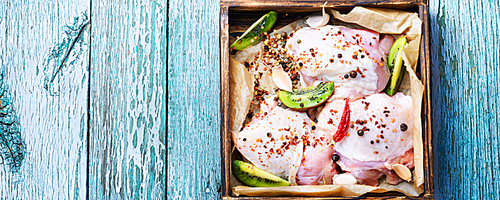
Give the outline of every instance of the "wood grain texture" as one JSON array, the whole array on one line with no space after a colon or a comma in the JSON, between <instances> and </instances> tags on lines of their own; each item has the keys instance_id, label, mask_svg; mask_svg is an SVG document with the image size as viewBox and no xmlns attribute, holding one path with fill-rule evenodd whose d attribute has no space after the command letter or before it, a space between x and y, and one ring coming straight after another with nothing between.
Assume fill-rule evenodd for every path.
<instances>
[{"instance_id":1,"label":"wood grain texture","mask_svg":"<svg viewBox=\"0 0 500 200\"><path fill-rule=\"evenodd\" d=\"M14 0L0 2L0 82L2 94L1 101L9 115L0 115L1 122L5 123L5 117L12 117L24 143L25 151L25 158L18 172L11 171L7 165L0 164L0 199L86 199L87 124L88 70L89 37L88 20L85 16L91 1L27 1Z\"/></svg>"},{"instance_id":2,"label":"wood grain texture","mask_svg":"<svg viewBox=\"0 0 500 200\"><path fill-rule=\"evenodd\" d=\"M499 106L500 98L498 94L500 90L500 33L498 29L500 25L500 2L483 0L479 1L473 0L453 1L449 0L429 1L429 7L432 35L431 47L432 51L432 96L434 144L434 173L435 195L436 199L500 199L500 155Z\"/></svg>"},{"instance_id":3,"label":"wood grain texture","mask_svg":"<svg viewBox=\"0 0 500 200\"><path fill-rule=\"evenodd\" d=\"M222 169L221 177L222 175L221 193L222 197L230 196L231 192L230 187L231 171L231 140L227 138L231 138L230 127L230 110L229 106L223 106L225 105L229 105L230 101L230 85L229 81L230 77L229 66L229 33L228 6L221 6L220 11L220 32L221 66L220 65L221 75L220 87L221 89L221 121L221 171Z\"/></svg>"},{"instance_id":4,"label":"wood grain texture","mask_svg":"<svg viewBox=\"0 0 500 200\"><path fill-rule=\"evenodd\" d=\"M108 1L93 1L91 11L92 26L91 49L90 121L89 158L89 199L165 199L166 175L166 137L166 64L167 8L166 1Z\"/></svg>"},{"instance_id":5,"label":"wood grain texture","mask_svg":"<svg viewBox=\"0 0 500 200\"><path fill-rule=\"evenodd\" d=\"M172 0L169 2L168 43L168 148L168 176L167 193L168 199L220 199L221 175L220 110L220 80L229 77L221 77L220 70L219 26L220 6L218 0L201 1L193 0L180 1Z\"/></svg>"},{"instance_id":6,"label":"wood grain texture","mask_svg":"<svg viewBox=\"0 0 500 200\"><path fill-rule=\"evenodd\" d=\"M419 16L422 21L422 34L420 46L419 72L418 73L424 86L424 92L422 98L422 109L421 113L422 121L422 132L424 152L423 151L424 159L424 163L423 161L425 179L424 186L425 191L423 196L433 198L434 192L433 157L432 150L432 140L433 136L432 127L432 118L431 93L431 78L430 45L429 24L428 5L419 5Z\"/></svg>"}]
</instances>

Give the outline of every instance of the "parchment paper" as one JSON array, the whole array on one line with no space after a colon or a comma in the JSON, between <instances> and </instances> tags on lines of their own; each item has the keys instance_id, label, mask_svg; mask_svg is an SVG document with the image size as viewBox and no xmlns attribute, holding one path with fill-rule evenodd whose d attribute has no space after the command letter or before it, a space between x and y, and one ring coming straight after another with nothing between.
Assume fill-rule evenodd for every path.
<instances>
[{"instance_id":1,"label":"parchment paper","mask_svg":"<svg viewBox=\"0 0 500 200\"><path fill-rule=\"evenodd\" d=\"M408 60L411 64L412 69L415 70L417 64L419 52L419 47L420 43L422 22L419 18L417 13L413 13L389 9L361 7L354 7L352 11L345 15L339 14L341 13L335 10L330 10L330 12L335 19L345 22L353 23L374 31L384 34L400 35L402 34L406 36L409 43L405 49L405 53L412 56L408 57Z\"/></svg>"},{"instance_id":2,"label":"parchment paper","mask_svg":"<svg viewBox=\"0 0 500 200\"><path fill-rule=\"evenodd\" d=\"M335 10L330 10L333 19L330 24L345 26L351 28L365 27L367 29L373 30L383 34L392 34L396 39L400 36L405 35L409 43L404 49L403 58L406 71L402 82L399 91L411 96L413 104L414 132L414 161L415 167L413 171L413 180L410 182L402 182L397 185L390 185L383 179L379 179L379 186L375 187L363 185L330 185L274 187L253 187L241 186L238 180L232 180L233 192L234 195L263 196L349 196L353 197L362 195L369 192L374 193L381 193L391 191L396 191L401 192L409 196L417 196L423 192L424 175L423 174L423 151L421 117L421 104L424 86L414 72L418 61L422 22L415 13L387 9L356 7L349 14L343 15ZM230 62L237 62L251 61L254 57L259 55L262 42L238 52ZM285 30L288 34L299 26L303 27L307 27L303 18L276 31L278 34ZM248 110L248 106L244 102L235 102L231 101L231 116L234 117L233 112L233 106L237 110ZM238 93L231 85L231 99ZM262 72L263 66L259 66L259 70L249 73L255 73ZM269 78L270 84L274 87L271 77ZM354 24L350 27L348 23ZM242 127L241 123L237 126Z\"/></svg>"},{"instance_id":3,"label":"parchment paper","mask_svg":"<svg viewBox=\"0 0 500 200\"><path fill-rule=\"evenodd\" d=\"M233 137L233 142L235 136L240 130L247 113L249 109L250 103L252 99L252 94L254 91L253 86L253 82L254 78L252 76L248 71L243 64L239 63L230 57L230 60L230 99L230 131Z\"/></svg>"}]
</instances>

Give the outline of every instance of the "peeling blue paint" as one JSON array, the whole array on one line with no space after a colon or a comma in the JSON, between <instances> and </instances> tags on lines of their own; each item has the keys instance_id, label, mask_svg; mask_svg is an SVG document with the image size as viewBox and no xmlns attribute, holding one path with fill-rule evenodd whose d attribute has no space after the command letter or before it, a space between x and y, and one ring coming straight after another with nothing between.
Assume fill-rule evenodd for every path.
<instances>
[{"instance_id":1,"label":"peeling blue paint","mask_svg":"<svg viewBox=\"0 0 500 200\"><path fill-rule=\"evenodd\" d=\"M63 76L63 69L66 67L69 74L73 70L72 67L75 61L80 60L79 57L86 52L80 47L84 46L85 39L84 35L88 26L90 22L87 12L83 12L80 16L75 17L73 23L63 27L63 32L61 38L63 38L62 41L56 43L51 49L49 54L47 58L43 64L45 77L44 84L44 88L52 95L59 95L60 89L55 81L58 76Z\"/></svg>"},{"instance_id":2,"label":"peeling blue paint","mask_svg":"<svg viewBox=\"0 0 500 200\"><path fill-rule=\"evenodd\" d=\"M0 164L7 165L12 172L17 172L21 167L25 157L26 149L25 143L23 139L21 134L19 121L16 113L11 103L10 91L6 84L4 84L4 75L3 70L0 74Z\"/></svg>"}]
</instances>

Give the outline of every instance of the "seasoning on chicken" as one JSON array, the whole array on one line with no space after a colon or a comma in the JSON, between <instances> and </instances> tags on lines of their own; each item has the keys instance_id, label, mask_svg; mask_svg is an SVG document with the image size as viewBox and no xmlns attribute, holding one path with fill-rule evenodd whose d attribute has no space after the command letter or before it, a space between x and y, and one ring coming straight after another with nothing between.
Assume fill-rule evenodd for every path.
<instances>
[{"instance_id":1,"label":"seasoning on chicken","mask_svg":"<svg viewBox=\"0 0 500 200\"><path fill-rule=\"evenodd\" d=\"M350 173L357 179L360 184L370 185L374 186L378 185L378 178L385 174L389 184L398 184L401 180L392 170L393 164L401 164L406 166L410 169L414 167L413 158L413 119L412 100L410 96L399 93L392 97L382 93L378 93L350 102L351 117L348 132L343 139L334 146L334 154L338 155L339 159L337 163L343 171ZM328 130L331 134L336 132L342 117L345 101L339 99L326 104L318 117L318 128Z\"/></svg>"},{"instance_id":2,"label":"seasoning on chicken","mask_svg":"<svg viewBox=\"0 0 500 200\"><path fill-rule=\"evenodd\" d=\"M287 40L288 53L292 55L301 67L302 79L306 85L314 85L322 81L331 81L335 82L335 93L329 100L341 98L349 98L353 100L382 91L385 87L389 78L389 73L387 69L385 52L387 47L385 43L390 42L390 38L384 41L384 45L380 46L379 34L373 31L352 29L328 25L320 28L313 28L307 27L296 31L293 36Z\"/></svg>"},{"instance_id":3,"label":"seasoning on chicken","mask_svg":"<svg viewBox=\"0 0 500 200\"><path fill-rule=\"evenodd\" d=\"M234 138L236 147L245 158L259 168L290 181L295 184L296 175L302 160L304 151L303 136L308 135L311 131L311 121L308 116L304 113L282 108L277 106L272 96L261 104L261 113L256 115L248 125L239 133Z\"/></svg>"},{"instance_id":4,"label":"seasoning on chicken","mask_svg":"<svg viewBox=\"0 0 500 200\"><path fill-rule=\"evenodd\" d=\"M311 185L328 184L332 184L332 179L334 175L339 173L338 167L332 159L333 153L333 149L328 146L332 140L332 135L329 131L318 128L314 125L312 127L312 132L304 137L304 156L302 160L302 163L299 168L297 175L297 183L300 185Z\"/></svg>"}]
</instances>

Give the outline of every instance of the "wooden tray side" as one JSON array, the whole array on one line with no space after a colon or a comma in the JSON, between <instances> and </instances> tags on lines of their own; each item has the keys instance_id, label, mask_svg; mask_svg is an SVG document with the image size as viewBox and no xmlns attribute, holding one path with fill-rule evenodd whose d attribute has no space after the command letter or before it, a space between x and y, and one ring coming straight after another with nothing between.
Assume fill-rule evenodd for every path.
<instances>
[{"instance_id":1,"label":"wooden tray side","mask_svg":"<svg viewBox=\"0 0 500 200\"><path fill-rule=\"evenodd\" d=\"M220 34L221 68L220 80L221 80L220 86L221 88L221 146L222 144L221 153L221 173L222 178L221 187L221 194L224 198L224 196L230 196L231 188L230 189L231 167L231 142L229 130L230 126L229 121L230 116L229 107L230 100L229 99L229 34L228 11L228 6L221 6L220 11L221 15L220 20Z\"/></svg>"},{"instance_id":2,"label":"wooden tray side","mask_svg":"<svg viewBox=\"0 0 500 200\"><path fill-rule=\"evenodd\" d=\"M424 85L424 91L422 105L422 114L421 112L422 122L423 139L424 147L424 164L425 186L425 191L424 195L427 196L433 197L434 193L433 180L432 155L432 143L431 114L431 100L430 93L431 67L430 58L429 31L428 10L427 5L420 5L419 8L419 15L422 21L422 35L420 47L420 76L421 80Z\"/></svg>"}]
</instances>

